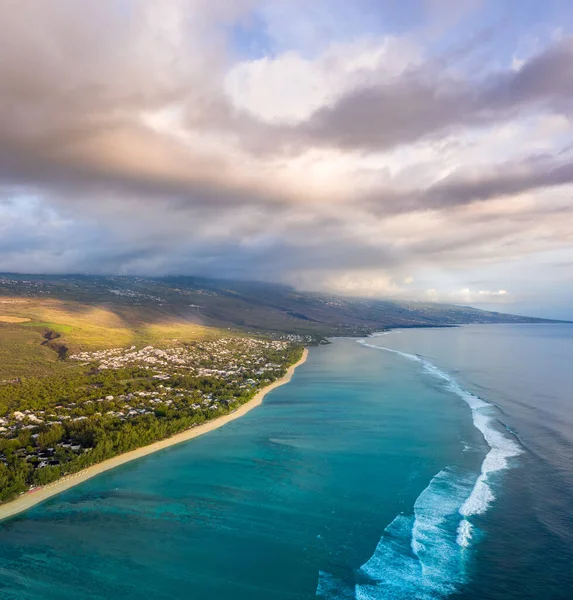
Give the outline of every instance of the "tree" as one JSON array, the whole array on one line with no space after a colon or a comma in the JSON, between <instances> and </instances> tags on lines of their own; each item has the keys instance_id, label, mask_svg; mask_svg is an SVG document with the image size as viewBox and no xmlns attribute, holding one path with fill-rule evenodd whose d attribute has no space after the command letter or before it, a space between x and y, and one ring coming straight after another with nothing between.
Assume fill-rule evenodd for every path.
<instances>
[{"instance_id":1,"label":"tree","mask_svg":"<svg viewBox=\"0 0 573 600\"><path fill-rule=\"evenodd\" d=\"M65 429L59 424L55 424L45 431L39 434L38 439L38 445L43 448L53 447L64 437Z\"/></svg>"}]
</instances>

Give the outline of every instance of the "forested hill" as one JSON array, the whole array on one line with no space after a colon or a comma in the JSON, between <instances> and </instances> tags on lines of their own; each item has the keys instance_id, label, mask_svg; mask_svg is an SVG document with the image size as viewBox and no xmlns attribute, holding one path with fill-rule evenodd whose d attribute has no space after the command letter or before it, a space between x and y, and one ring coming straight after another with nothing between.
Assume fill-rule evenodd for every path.
<instances>
[{"instance_id":1,"label":"forested hill","mask_svg":"<svg viewBox=\"0 0 573 600\"><path fill-rule=\"evenodd\" d=\"M121 319L152 322L183 321L212 327L238 329L253 332L270 332L317 336L338 335L355 335L391 327L442 326L473 323L522 323L551 322L546 320L480 310L466 306L341 297L333 295L302 292L286 286L272 284L221 280L192 277L107 277L76 275L57 276L0 274L0 297L7 298L50 299L78 302L111 310Z\"/></svg>"}]
</instances>

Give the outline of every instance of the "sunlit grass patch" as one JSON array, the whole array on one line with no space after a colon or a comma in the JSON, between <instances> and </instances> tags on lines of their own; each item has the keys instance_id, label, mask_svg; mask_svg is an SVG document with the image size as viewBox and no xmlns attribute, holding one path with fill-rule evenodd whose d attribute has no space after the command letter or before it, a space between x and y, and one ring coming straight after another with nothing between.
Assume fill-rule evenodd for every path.
<instances>
[{"instance_id":1,"label":"sunlit grass patch","mask_svg":"<svg viewBox=\"0 0 573 600\"><path fill-rule=\"evenodd\" d=\"M32 319L24 317L19 317L4 315L0 315L0 322L3 323L10 323L15 324L28 322Z\"/></svg>"},{"instance_id":2,"label":"sunlit grass patch","mask_svg":"<svg viewBox=\"0 0 573 600\"><path fill-rule=\"evenodd\" d=\"M169 318L166 314L151 307L95 306L79 302L59 300L51 298L28 298L20 303L10 304L9 312L10 322L0 319L0 379L53 372L54 369L65 369L68 361L62 360L62 348L67 354L121 347L153 345L166 348L176 344L208 340L233 335L231 331L204 326L176 316ZM58 335L46 336L49 331Z\"/></svg>"},{"instance_id":3,"label":"sunlit grass patch","mask_svg":"<svg viewBox=\"0 0 573 600\"><path fill-rule=\"evenodd\" d=\"M39 376L53 374L68 367L63 361L58 360L58 355L51 349L41 344L44 340L40 332L14 324L0 324L0 381L16 377L22 377Z\"/></svg>"},{"instance_id":4,"label":"sunlit grass patch","mask_svg":"<svg viewBox=\"0 0 573 600\"><path fill-rule=\"evenodd\" d=\"M138 338L143 343L162 345L171 344L178 342L183 343L192 341L216 339L229 334L228 332L225 333L221 330L192 323L180 322L169 322L167 323L151 323L140 328Z\"/></svg>"},{"instance_id":5,"label":"sunlit grass patch","mask_svg":"<svg viewBox=\"0 0 573 600\"><path fill-rule=\"evenodd\" d=\"M58 333L68 333L72 331L72 327L68 325L63 325L63 324L45 321L33 321L28 319L28 322L23 323L23 326L33 328L40 328L52 330Z\"/></svg>"}]
</instances>

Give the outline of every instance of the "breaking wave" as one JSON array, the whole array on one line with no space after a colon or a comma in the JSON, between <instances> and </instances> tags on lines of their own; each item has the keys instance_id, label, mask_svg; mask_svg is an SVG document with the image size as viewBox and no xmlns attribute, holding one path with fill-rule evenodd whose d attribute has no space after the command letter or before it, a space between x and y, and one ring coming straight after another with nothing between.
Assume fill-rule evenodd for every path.
<instances>
[{"instance_id":1,"label":"breaking wave","mask_svg":"<svg viewBox=\"0 0 573 600\"><path fill-rule=\"evenodd\" d=\"M430 600L453 594L465 580L465 567L468 549L474 536L472 517L485 513L495 497L491 487L490 476L509 467L509 459L521 454L522 450L509 432L503 433L496 427L495 406L464 389L449 375L422 357L379 346L360 340L361 345L379 350L393 353L420 364L427 373L443 381L447 389L463 400L471 409L474 426L481 432L489 448L481 466L480 473L464 473L449 467L437 474L415 502L413 516L398 515L385 530L373 555L356 573L357 582L351 594L349 587L326 573L320 572L316 596L330 600L340 600L350 598L357 600Z\"/></svg>"}]
</instances>

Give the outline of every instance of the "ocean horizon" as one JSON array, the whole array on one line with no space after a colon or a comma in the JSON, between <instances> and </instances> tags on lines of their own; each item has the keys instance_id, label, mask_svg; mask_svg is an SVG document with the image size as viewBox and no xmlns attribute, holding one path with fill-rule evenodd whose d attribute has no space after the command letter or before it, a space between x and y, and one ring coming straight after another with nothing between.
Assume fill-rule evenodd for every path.
<instances>
[{"instance_id":1,"label":"ocean horizon","mask_svg":"<svg viewBox=\"0 0 573 600\"><path fill-rule=\"evenodd\" d=\"M109 471L0 524L0 599L102 598L185 598L219 600L356 599L569 600L573 584L573 413L571 409L573 382L573 324L529 325L472 325L455 328L396 330L361 339L337 338L329 345L313 348L288 385L272 390L259 408L216 431Z\"/></svg>"}]
</instances>

